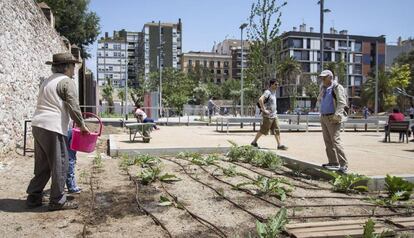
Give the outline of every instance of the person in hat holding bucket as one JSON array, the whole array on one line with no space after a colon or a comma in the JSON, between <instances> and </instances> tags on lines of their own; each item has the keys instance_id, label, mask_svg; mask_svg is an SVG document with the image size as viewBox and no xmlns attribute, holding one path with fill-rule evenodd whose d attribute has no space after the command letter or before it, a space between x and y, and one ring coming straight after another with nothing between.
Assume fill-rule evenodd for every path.
<instances>
[{"instance_id":1,"label":"person in hat holding bucket","mask_svg":"<svg viewBox=\"0 0 414 238\"><path fill-rule=\"evenodd\" d=\"M324 142L325 142L326 152L328 159L328 163L321 166L326 169L346 173L348 170L348 163L340 137L340 132L341 122L345 121L347 115L346 111L347 103L345 88L333 79L333 73L329 70L323 70L319 76L322 82L320 92L318 97L318 101L320 104L321 124Z\"/></svg>"},{"instance_id":2,"label":"person in hat holding bucket","mask_svg":"<svg viewBox=\"0 0 414 238\"><path fill-rule=\"evenodd\" d=\"M79 206L73 201L67 201L64 191L68 165L67 135L70 117L79 126L81 131L85 133L89 133L88 129L85 125L78 102L76 86L72 78L74 76L75 64L81 63L69 53L59 53L53 55L53 60L45 63L51 65L53 74L41 84L38 97L36 109L32 121L32 133L34 138L35 148L35 155L34 176L30 182L27 190L28 196L26 202L27 206L31 208L42 206L42 200L43 190L50 178L52 179L49 206L49 210L75 209Z\"/></svg>"}]
</instances>

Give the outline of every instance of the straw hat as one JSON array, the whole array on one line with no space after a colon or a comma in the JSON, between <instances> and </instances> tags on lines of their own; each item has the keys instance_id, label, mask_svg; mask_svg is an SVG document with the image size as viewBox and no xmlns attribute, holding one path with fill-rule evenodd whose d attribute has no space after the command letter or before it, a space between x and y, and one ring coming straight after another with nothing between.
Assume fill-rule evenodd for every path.
<instances>
[{"instance_id":1,"label":"straw hat","mask_svg":"<svg viewBox=\"0 0 414 238\"><path fill-rule=\"evenodd\" d=\"M51 65L67 64L74 63L82 63L76 59L71 53L58 53L53 55L53 61L47 61L46 64Z\"/></svg>"}]
</instances>

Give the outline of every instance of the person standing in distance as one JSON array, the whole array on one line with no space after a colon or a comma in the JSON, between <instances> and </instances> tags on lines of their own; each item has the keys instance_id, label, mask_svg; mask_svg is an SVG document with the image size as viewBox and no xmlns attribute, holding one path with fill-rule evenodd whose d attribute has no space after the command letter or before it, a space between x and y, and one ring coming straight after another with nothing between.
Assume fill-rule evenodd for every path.
<instances>
[{"instance_id":1,"label":"person standing in distance","mask_svg":"<svg viewBox=\"0 0 414 238\"><path fill-rule=\"evenodd\" d=\"M256 135L254 139L251 143L251 146L258 147L257 140L263 135L267 135L270 129L272 134L274 134L277 144L277 149L282 150L286 150L287 148L285 145L281 144L280 129L278 120L277 115L277 110L276 91L278 86L278 82L273 78L269 83L269 87L263 94L259 99L259 103L262 114L263 119L262 124L260 130Z\"/></svg>"}]
</instances>

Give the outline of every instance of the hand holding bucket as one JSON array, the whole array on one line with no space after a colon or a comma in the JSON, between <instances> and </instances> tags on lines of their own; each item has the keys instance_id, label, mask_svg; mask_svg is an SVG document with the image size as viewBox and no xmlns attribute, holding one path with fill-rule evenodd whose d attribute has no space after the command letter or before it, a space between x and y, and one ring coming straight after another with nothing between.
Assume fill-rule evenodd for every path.
<instances>
[{"instance_id":1,"label":"hand holding bucket","mask_svg":"<svg viewBox=\"0 0 414 238\"><path fill-rule=\"evenodd\" d=\"M85 133L79 128L75 127L75 123L73 123L72 134L72 141L70 147L72 150L90 153L94 151L96 146L96 142L98 138L101 134L103 125L99 117L92 113L86 112L82 114L85 115L89 115L96 118L98 120L99 124L99 132L95 132Z\"/></svg>"}]
</instances>

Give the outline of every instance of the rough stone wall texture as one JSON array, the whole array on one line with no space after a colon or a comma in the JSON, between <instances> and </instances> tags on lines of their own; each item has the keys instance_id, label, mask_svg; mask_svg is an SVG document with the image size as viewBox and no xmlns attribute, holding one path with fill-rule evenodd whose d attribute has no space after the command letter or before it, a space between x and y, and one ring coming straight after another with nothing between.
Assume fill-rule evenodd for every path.
<instances>
[{"instance_id":1,"label":"rough stone wall texture","mask_svg":"<svg viewBox=\"0 0 414 238\"><path fill-rule=\"evenodd\" d=\"M34 112L37 98L38 90L41 80L51 75L51 67L45 64L46 61L51 60L54 53L63 52L68 50L61 38L54 28L52 28L41 10L33 0L0 0L0 156L10 151L23 144L23 128L25 119L30 119Z\"/></svg>"}]
</instances>

